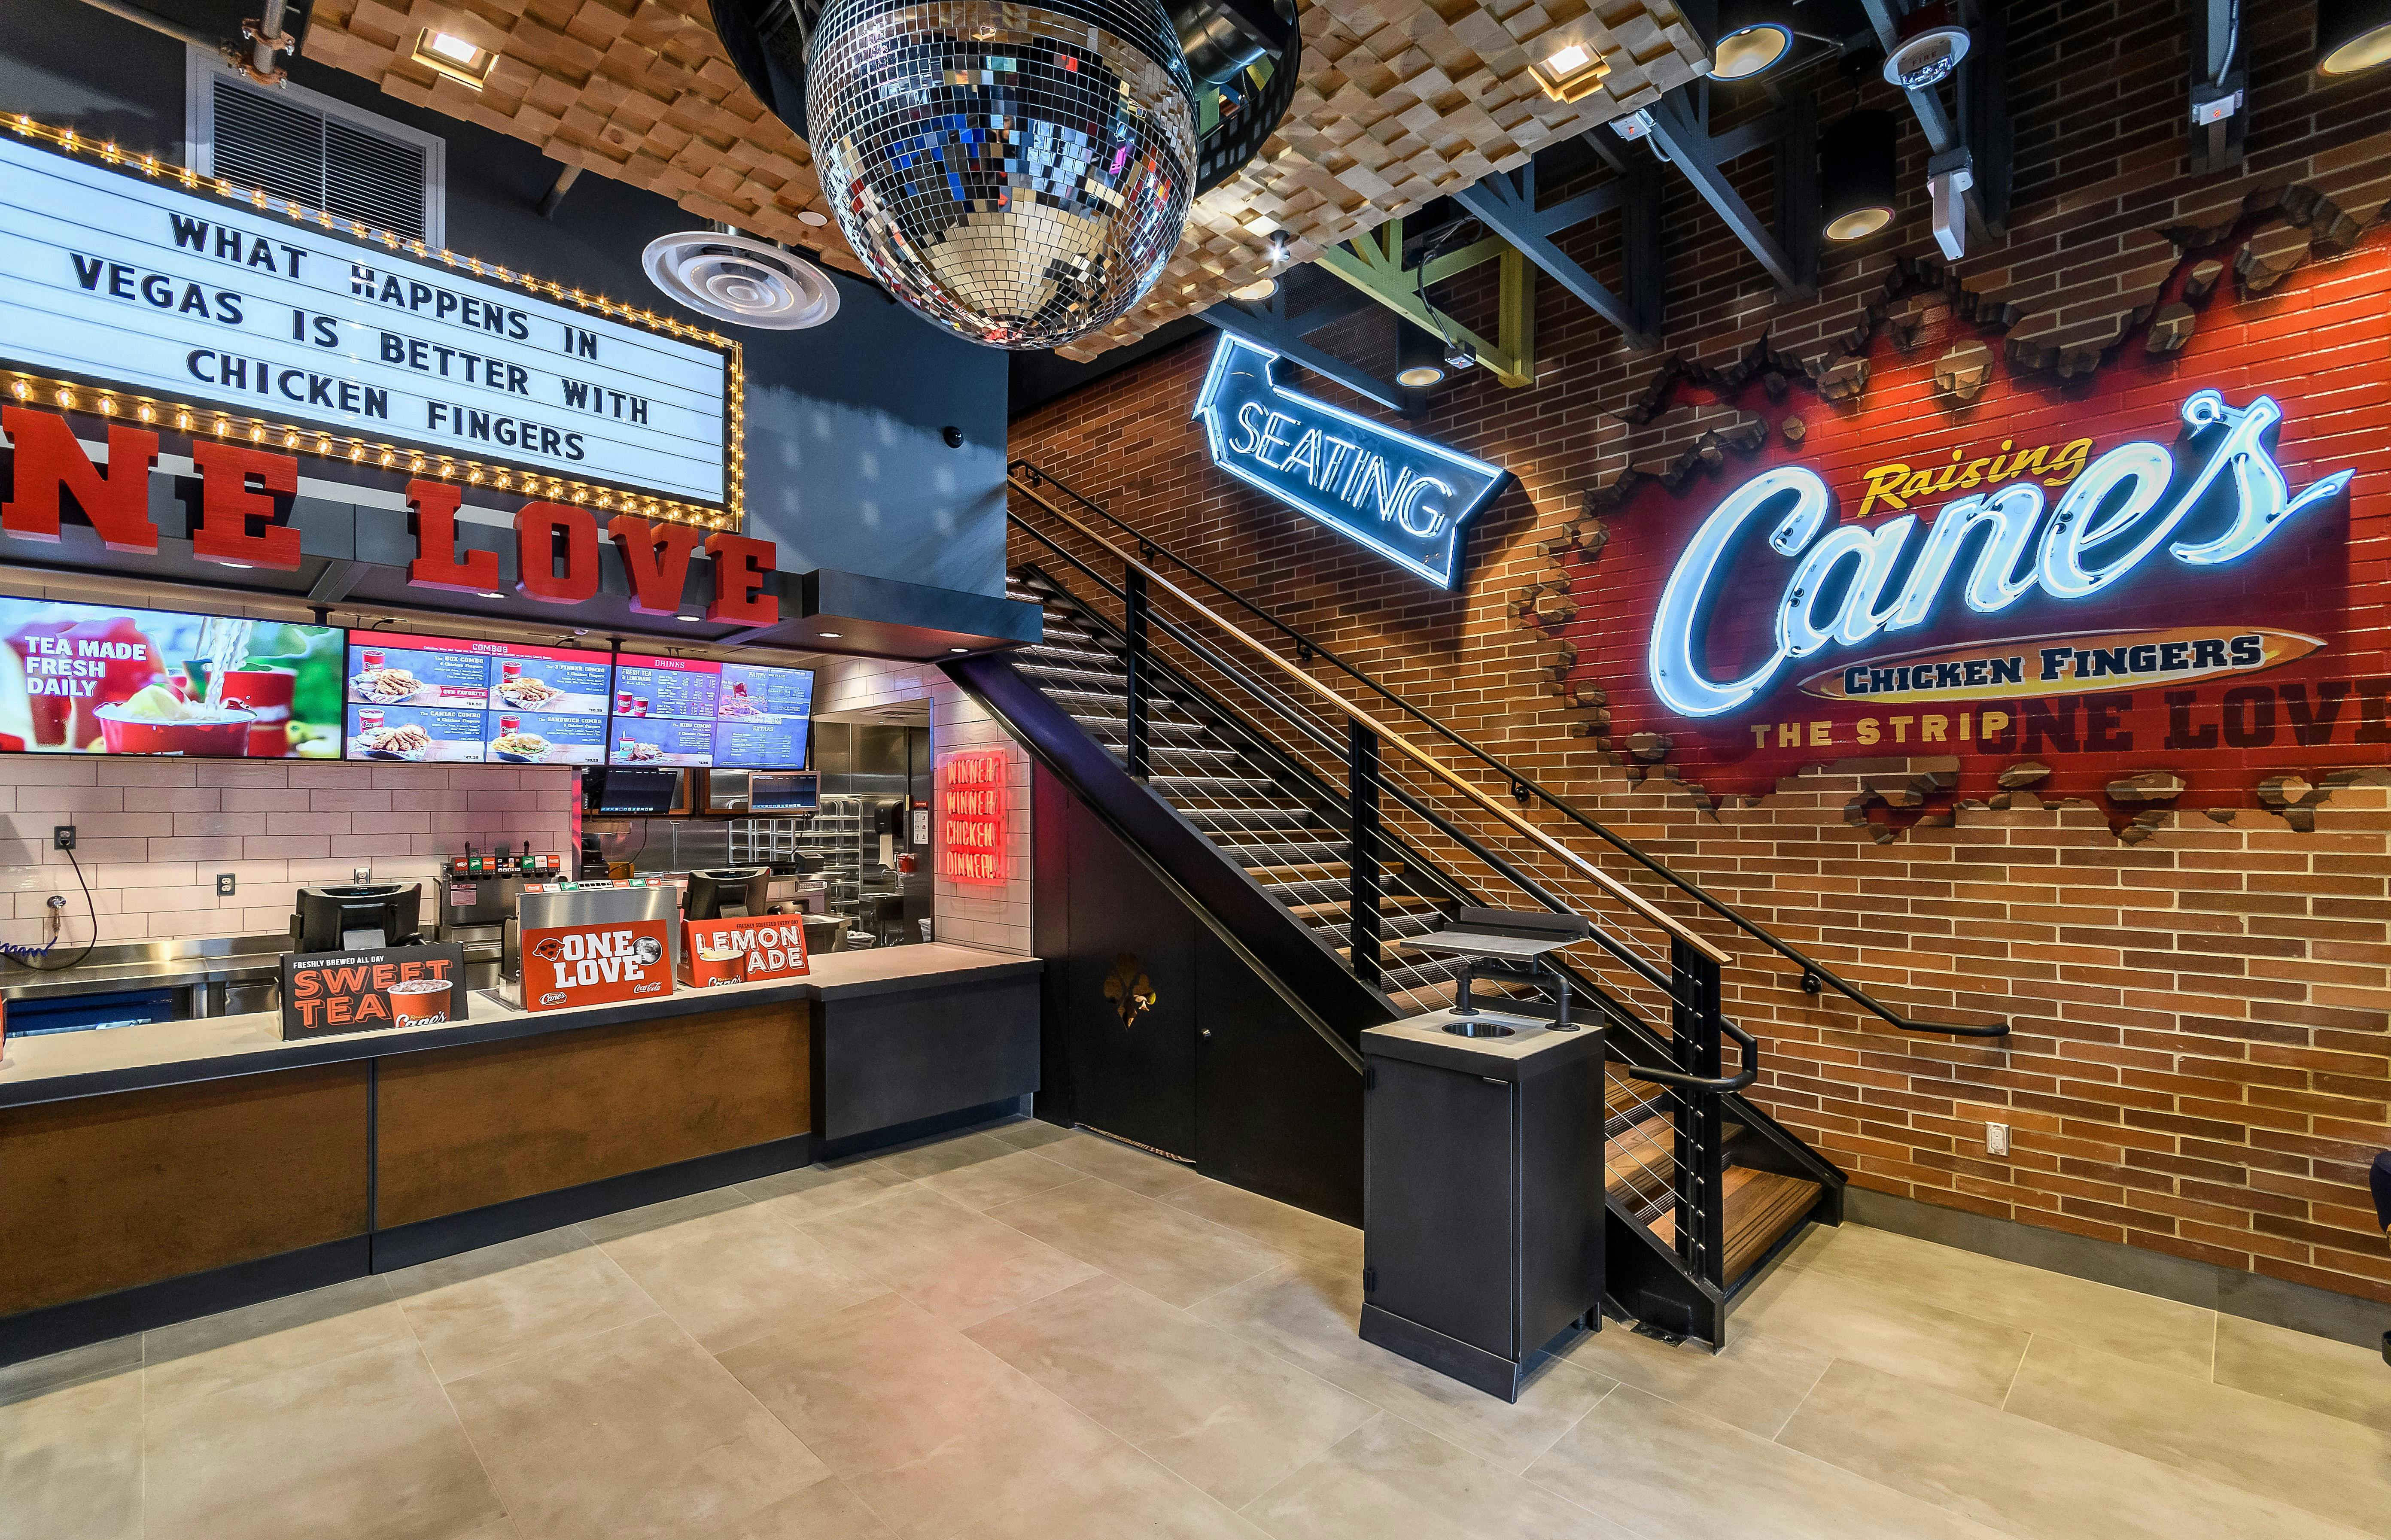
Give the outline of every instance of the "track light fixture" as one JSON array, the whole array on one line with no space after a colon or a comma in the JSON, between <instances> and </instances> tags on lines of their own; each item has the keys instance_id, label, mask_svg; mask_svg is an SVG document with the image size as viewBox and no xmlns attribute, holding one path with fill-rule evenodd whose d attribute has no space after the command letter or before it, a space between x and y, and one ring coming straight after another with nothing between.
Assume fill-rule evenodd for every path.
<instances>
[{"instance_id":1,"label":"track light fixture","mask_svg":"<svg viewBox=\"0 0 2391 1540\"><path fill-rule=\"evenodd\" d=\"M2317 0L2316 69L2328 78L2356 74L2391 63L2391 0Z\"/></svg>"},{"instance_id":2,"label":"track light fixture","mask_svg":"<svg viewBox=\"0 0 2391 1540\"><path fill-rule=\"evenodd\" d=\"M1877 233L1892 223L1896 203L1898 122L1891 112L1863 109L1850 114L1826 129L1818 138L1823 234L1834 242L1858 240Z\"/></svg>"},{"instance_id":3,"label":"track light fixture","mask_svg":"<svg viewBox=\"0 0 2391 1540\"><path fill-rule=\"evenodd\" d=\"M1718 8L1717 35L1711 49L1712 79L1732 83L1751 79L1777 66L1791 53L1795 36L1792 5L1784 0L1723 0Z\"/></svg>"}]
</instances>

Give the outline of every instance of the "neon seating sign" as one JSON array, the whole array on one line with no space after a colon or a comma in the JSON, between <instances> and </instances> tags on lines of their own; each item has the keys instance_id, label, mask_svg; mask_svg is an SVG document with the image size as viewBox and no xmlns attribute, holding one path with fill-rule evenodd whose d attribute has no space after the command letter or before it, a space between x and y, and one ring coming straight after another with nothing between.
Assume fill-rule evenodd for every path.
<instances>
[{"instance_id":1,"label":"neon seating sign","mask_svg":"<svg viewBox=\"0 0 2391 1540\"><path fill-rule=\"evenodd\" d=\"M2023 481L1947 502L1923 532L1914 512L1869 528L1849 523L1827 531L1835 498L1817 472L1798 465L1774 468L1739 485L1703 520L1671 572L1655 616L1648 654L1648 674L1663 706L1686 717L1709 717L1738 709L1764 692L1789 661L1921 627L1954 592L1975 615L1997 615L2035 592L2063 601L2090 597L2124 581L2161 551L2190 568L2221 567L2249 554L2294 516L2342 494L2354 473L2337 470L2294 495L2263 439L2283 416L2276 402L2262 394L2237 410L2213 389L2184 400L2179 414L2189 438L2205 451L2195 473L2179 481L2176 456L2155 442L2128 442L2092 461L2051 507L2040 486ZM1732 567L1730 554L1757 521L1771 516L1766 545L1795 565L1773 610L1773 650L1739 678L1713 678L1702 661L1710 615ZM2194 513L2218 497L2231 510L2229 523L2204 538L2173 539ZM1981 531L1973 564L1960 571L1961 552Z\"/></svg>"},{"instance_id":2,"label":"neon seating sign","mask_svg":"<svg viewBox=\"0 0 2391 1540\"><path fill-rule=\"evenodd\" d=\"M1451 587L1456 575L1462 527L1508 479L1508 473L1487 462L1372 421L1283 386L1276 379L1278 354L1224 333L1197 399L1194 415L1205 424L1211 459L1220 468L1441 586Z\"/></svg>"}]
</instances>

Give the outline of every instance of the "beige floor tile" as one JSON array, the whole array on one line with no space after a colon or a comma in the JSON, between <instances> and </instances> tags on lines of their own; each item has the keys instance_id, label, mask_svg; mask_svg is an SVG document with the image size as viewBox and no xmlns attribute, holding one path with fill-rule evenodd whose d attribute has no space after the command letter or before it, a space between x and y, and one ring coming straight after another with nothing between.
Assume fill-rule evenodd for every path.
<instances>
[{"instance_id":1,"label":"beige floor tile","mask_svg":"<svg viewBox=\"0 0 2391 1540\"><path fill-rule=\"evenodd\" d=\"M895 1540L895 1534L834 1475L811 1484L795 1495L692 1540Z\"/></svg>"},{"instance_id":2,"label":"beige floor tile","mask_svg":"<svg viewBox=\"0 0 2391 1540\"><path fill-rule=\"evenodd\" d=\"M758 1208L789 1224L799 1224L831 1216L886 1195L893 1186L903 1185L869 1161L833 1166L814 1165L740 1184L738 1191L756 1200Z\"/></svg>"},{"instance_id":3,"label":"beige floor tile","mask_svg":"<svg viewBox=\"0 0 2391 1540\"><path fill-rule=\"evenodd\" d=\"M2379 1350L2360 1347L2223 1314L2219 1318L2214 1380L2218 1383L2303 1406L2391 1433L2391 1368L2386 1368Z\"/></svg>"},{"instance_id":4,"label":"beige floor tile","mask_svg":"<svg viewBox=\"0 0 2391 1540\"><path fill-rule=\"evenodd\" d=\"M1633 1527L1651 1540L1713 1540L1738 1534L1776 1540L1991 1540L1998 1533L1732 1426L1623 1385L1610 1393L1527 1471L1527 1478L1550 1491Z\"/></svg>"},{"instance_id":5,"label":"beige floor tile","mask_svg":"<svg viewBox=\"0 0 2391 1540\"><path fill-rule=\"evenodd\" d=\"M1076 1131L1034 1118L1023 1118L993 1125L987 1131L989 1135L1017 1149L1035 1149L1070 1137Z\"/></svg>"},{"instance_id":6,"label":"beige floor tile","mask_svg":"<svg viewBox=\"0 0 2391 1540\"><path fill-rule=\"evenodd\" d=\"M1778 1442L1962 1516L2029 1540L2356 1540L2356 1533L2281 1503L1919 1383L1838 1361L1779 1436Z\"/></svg>"},{"instance_id":7,"label":"beige floor tile","mask_svg":"<svg viewBox=\"0 0 2391 1540\"><path fill-rule=\"evenodd\" d=\"M2086 1348L2036 1337L2007 1403L2008 1411L2299 1507L2369 1534L2391 1535L2391 1434L2311 1410Z\"/></svg>"},{"instance_id":8,"label":"beige floor tile","mask_svg":"<svg viewBox=\"0 0 2391 1540\"><path fill-rule=\"evenodd\" d=\"M969 1336L1176 1473L1229 1507L1238 1508L1369 1420L1376 1409L1285 1360L1106 1277L1092 1279L969 1328Z\"/></svg>"},{"instance_id":9,"label":"beige floor tile","mask_svg":"<svg viewBox=\"0 0 2391 1540\"><path fill-rule=\"evenodd\" d=\"M421 1351L407 1341L382 1344L207 1389L217 1381L208 1376L149 1386L145 1442L147 1534L150 1540L451 1540L488 1525L506 1511Z\"/></svg>"},{"instance_id":10,"label":"beige floor tile","mask_svg":"<svg viewBox=\"0 0 2391 1540\"><path fill-rule=\"evenodd\" d=\"M604 1251L570 1226L383 1275L441 1379L452 1380L564 1340L611 1329L656 1313L658 1307Z\"/></svg>"},{"instance_id":11,"label":"beige floor tile","mask_svg":"<svg viewBox=\"0 0 2391 1540\"><path fill-rule=\"evenodd\" d=\"M1309 1260L1330 1265L1350 1265L1357 1269L1361 1265L1363 1232L1358 1228L1221 1182L1204 1179L1171 1192L1167 1200L1174 1206L1243 1234L1287 1257Z\"/></svg>"},{"instance_id":12,"label":"beige floor tile","mask_svg":"<svg viewBox=\"0 0 2391 1540\"><path fill-rule=\"evenodd\" d=\"M139 1540L143 1534L143 1388L138 1368L26 1395L0 1407L0 1540Z\"/></svg>"},{"instance_id":13,"label":"beige floor tile","mask_svg":"<svg viewBox=\"0 0 2391 1540\"><path fill-rule=\"evenodd\" d=\"M1002 1155L925 1177L923 1185L967 1207L983 1212L1002 1203L1083 1179L1083 1174L1032 1151L1008 1149Z\"/></svg>"},{"instance_id":14,"label":"beige floor tile","mask_svg":"<svg viewBox=\"0 0 2391 1540\"><path fill-rule=\"evenodd\" d=\"M1515 1474L1546 1449L1612 1386L1613 1380L1559 1359L1546 1358L1523 1389L1519 1403L1506 1403L1361 1340L1357 1333L1362 1291L1357 1273L1291 1263L1204 1302L1192 1313L1289 1360L1331 1383Z\"/></svg>"},{"instance_id":15,"label":"beige floor tile","mask_svg":"<svg viewBox=\"0 0 2391 1540\"><path fill-rule=\"evenodd\" d=\"M736 1186L728 1186L579 1222L578 1229L588 1240L602 1245L614 1240L678 1225L711 1214L755 1206L760 1201Z\"/></svg>"},{"instance_id":16,"label":"beige floor tile","mask_svg":"<svg viewBox=\"0 0 2391 1540\"><path fill-rule=\"evenodd\" d=\"M127 1372L137 1372L143 1365L143 1338L138 1332L39 1358L0 1367L0 1407L98 1379Z\"/></svg>"},{"instance_id":17,"label":"beige floor tile","mask_svg":"<svg viewBox=\"0 0 2391 1540\"><path fill-rule=\"evenodd\" d=\"M381 1277L368 1277L153 1330L144 1340L149 1393L206 1395L262 1377L375 1347L413 1347L413 1333Z\"/></svg>"},{"instance_id":18,"label":"beige floor tile","mask_svg":"<svg viewBox=\"0 0 2391 1540\"><path fill-rule=\"evenodd\" d=\"M1145 1540L1261 1540L1261 1532L1210 1497L1138 1451L1123 1447L1083 1464L1058 1469L1017 1501L992 1513L976 1517L957 1533L957 1540L1118 1540L1125 1535Z\"/></svg>"},{"instance_id":19,"label":"beige floor tile","mask_svg":"<svg viewBox=\"0 0 2391 1540\"><path fill-rule=\"evenodd\" d=\"M1820 1252L1812 1269L1816 1275L1855 1277L1902 1290L1944 1308L2018 1330L2054 1337L2161 1367L2204 1376L2209 1371L2215 1331L2215 1311L1857 1225L1846 1224L1833 1245Z\"/></svg>"},{"instance_id":20,"label":"beige floor tile","mask_svg":"<svg viewBox=\"0 0 2391 1540\"><path fill-rule=\"evenodd\" d=\"M907 1538L948 1534L975 1515L1002 1510L1029 1497L1058 1470L1087 1464L1124 1445L1083 1415L925 1310L892 1295L859 1304L825 1319L756 1340L723 1354L722 1364L834 1471L889 1526Z\"/></svg>"},{"instance_id":21,"label":"beige floor tile","mask_svg":"<svg viewBox=\"0 0 2391 1540\"><path fill-rule=\"evenodd\" d=\"M1739 1331L1731 1316L1726 1349L1714 1354L1700 1341L1671 1344L1638 1334L1623 1323L1607 1320L1601 1332L1578 1334L1563 1354L1566 1361L1765 1437L1773 1437L1829 1367L1829 1356L1776 1337Z\"/></svg>"},{"instance_id":22,"label":"beige floor tile","mask_svg":"<svg viewBox=\"0 0 2391 1540\"><path fill-rule=\"evenodd\" d=\"M820 1240L748 1205L650 1227L606 1243L602 1250L655 1302L710 1352L717 1353L771 1330L819 1317L887 1291L885 1283L835 1264Z\"/></svg>"},{"instance_id":23,"label":"beige floor tile","mask_svg":"<svg viewBox=\"0 0 2391 1540\"><path fill-rule=\"evenodd\" d=\"M1044 1157L1151 1197L1165 1197L1201 1180L1193 1167L1151 1155L1113 1140L1075 1129L1062 1137L1033 1147Z\"/></svg>"},{"instance_id":24,"label":"beige floor tile","mask_svg":"<svg viewBox=\"0 0 2391 1540\"><path fill-rule=\"evenodd\" d=\"M1849 1359L1999 1405L2025 1350L2028 1333L1945 1309L1900 1288L1873 1279L1829 1271L1823 1260L1783 1280L1779 1289L1747 1302L1729 1317L1728 1341L1761 1335L1815 1354Z\"/></svg>"},{"instance_id":25,"label":"beige floor tile","mask_svg":"<svg viewBox=\"0 0 2391 1540\"><path fill-rule=\"evenodd\" d=\"M1093 1276L1095 1269L1010 1226L963 1207L921 1186L911 1184L886 1191L879 1199L803 1226L839 1265L874 1277L951 1325L966 1326Z\"/></svg>"},{"instance_id":26,"label":"beige floor tile","mask_svg":"<svg viewBox=\"0 0 2391 1540\"><path fill-rule=\"evenodd\" d=\"M983 1132L945 1135L923 1142L874 1155L870 1161L883 1180L904 1181L919 1180L961 1170L1018 1152L1015 1148Z\"/></svg>"},{"instance_id":27,"label":"beige floor tile","mask_svg":"<svg viewBox=\"0 0 2391 1540\"><path fill-rule=\"evenodd\" d=\"M449 1383L449 1395L500 1491L522 1540L614 1540L700 1534L748 1518L826 1478L828 1469L685 1332L659 1315L596 1335L563 1341Z\"/></svg>"},{"instance_id":28,"label":"beige floor tile","mask_svg":"<svg viewBox=\"0 0 2391 1540\"><path fill-rule=\"evenodd\" d=\"M1387 1414L1381 1416L1246 1508L1245 1515L1278 1540L1389 1540L1415 1536L1451 1540L1636 1540L1631 1531Z\"/></svg>"},{"instance_id":29,"label":"beige floor tile","mask_svg":"<svg viewBox=\"0 0 2391 1540\"><path fill-rule=\"evenodd\" d=\"M1103 1180L1083 1180L993 1208L991 1216L1170 1303L1184 1307L1280 1264L1281 1256L1231 1231L1159 1200Z\"/></svg>"}]
</instances>

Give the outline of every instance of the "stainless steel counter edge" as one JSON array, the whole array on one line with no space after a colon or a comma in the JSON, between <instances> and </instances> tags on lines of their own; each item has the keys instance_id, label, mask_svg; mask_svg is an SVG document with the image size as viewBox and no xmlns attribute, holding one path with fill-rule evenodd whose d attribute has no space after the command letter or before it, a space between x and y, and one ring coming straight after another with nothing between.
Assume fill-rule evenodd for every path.
<instances>
[{"instance_id":1,"label":"stainless steel counter edge","mask_svg":"<svg viewBox=\"0 0 2391 1540\"><path fill-rule=\"evenodd\" d=\"M26 1106L541 1035L638 1020L666 1020L741 1006L799 1000L829 1003L947 987L963 981L992 981L1041 973L1043 960L931 943L878 953L831 954L814 961L814 973L794 979L707 989L679 988L668 997L536 1013L508 1009L472 995L472 1020L439 1026L379 1030L310 1040L250 1042L234 1050L217 1049L83 1071L28 1075L27 1054L46 1057L43 1046L92 1037L80 1032L9 1042L10 1067L0 1071L0 1109ZM99 1030L110 1039L118 1033L171 1034L178 1029L199 1029L216 1039L258 1031L278 1033L278 1012L259 1013ZM915 954L906 970L856 978L837 975L883 962L897 952Z\"/></svg>"},{"instance_id":2,"label":"stainless steel counter edge","mask_svg":"<svg viewBox=\"0 0 2391 1540\"><path fill-rule=\"evenodd\" d=\"M1537 1075L1604 1050L1605 1035L1599 1024L1588 1022L1567 1033L1540 1024L1520 1025L1513 1037L1471 1038L1443 1032L1443 1023L1455 1019L1450 1010L1440 1010L1363 1031L1361 1038L1362 1052L1511 1081ZM1522 1020L1489 1007L1481 1012L1509 1024Z\"/></svg>"}]
</instances>

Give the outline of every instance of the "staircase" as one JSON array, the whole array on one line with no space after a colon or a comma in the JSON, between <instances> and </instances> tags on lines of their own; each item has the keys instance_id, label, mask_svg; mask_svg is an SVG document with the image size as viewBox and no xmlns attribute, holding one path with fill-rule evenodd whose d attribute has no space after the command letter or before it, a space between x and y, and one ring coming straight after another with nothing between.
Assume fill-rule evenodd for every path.
<instances>
[{"instance_id":1,"label":"staircase","mask_svg":"<svg viewBox=\"0 0 2391 1540\"><path fill-rule=\"evenodd\" d=\"M1045 635L1038 646L946 664L1311 1030L1323 1048L1358 1075L1363 1030L1451 1005L1462 959L1402 947L1464 906L1546 910L1585 917L1592 937L1546 957L1567 975L1577 1020L1605 1032L1606 1310L1652 1334L1724 1345L1727 1316L1812 1225L1841 1222L1844 1174L1741 1095L1760 1074L1760 1045L1725 1014L1721 979L1732 941L1799 968L1805 989L1833 992L1901 1032L1997 1038L2006 1022L1943 1023L1910 1019L1790 945L1210 576L1031 466L1015 465L1009 520L1034 559L1015 569L1008 592L1043 609ZM1535 985L1481 981L1473 987L1532 1016L1554 1005Z\"/></svg>"}]
</instances>

